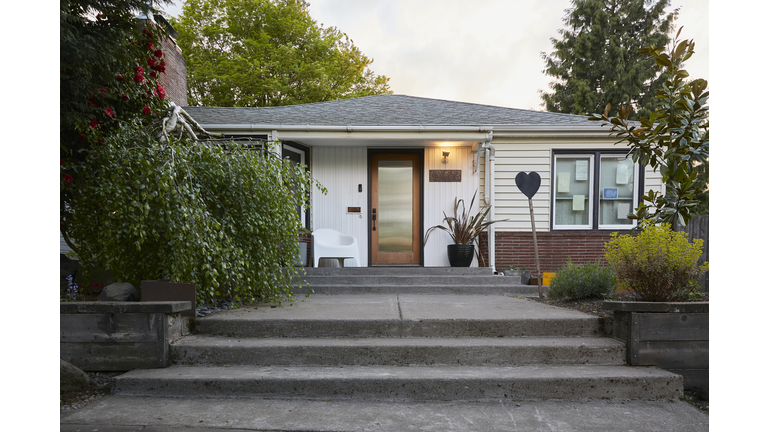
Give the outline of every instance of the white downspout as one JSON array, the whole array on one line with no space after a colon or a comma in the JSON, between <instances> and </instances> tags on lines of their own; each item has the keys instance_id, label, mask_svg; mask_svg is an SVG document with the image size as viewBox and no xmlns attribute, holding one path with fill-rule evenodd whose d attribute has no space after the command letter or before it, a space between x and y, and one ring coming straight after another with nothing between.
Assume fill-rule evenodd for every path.
<instances>
[{"instance_id":1,"label":"white downspout","mask_svg":"<svg viewBox=\"0 0 768 432\"><path fill-rule=\"evenodd\" d=\"M490 209L487 217L491 220L495 220L495 148L491 143L493 136L493 132L489 131L486 140L481 147L485 150L485 155L486 159L485 164L486 168L485 171L486 181L485 179L484 198L486 203ZM489 266L495 274L496 271L495 264L495 225L491 224L488 230L488 248Z\"/></svg>"}]
</instances>

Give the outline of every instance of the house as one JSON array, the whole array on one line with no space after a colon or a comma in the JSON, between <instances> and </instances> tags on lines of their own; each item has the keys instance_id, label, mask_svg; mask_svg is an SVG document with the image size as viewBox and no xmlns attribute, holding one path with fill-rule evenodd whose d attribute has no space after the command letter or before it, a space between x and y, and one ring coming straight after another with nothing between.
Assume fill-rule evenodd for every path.
<instances>
[{"instance_id":1,"label":"house","mask_svg":"<svg viewBox=\"0 0 768 432\"><path fill-rule=\"evenodd\" d=\"M327 196L312 190L310 209L301 209L306 230L329 228L357 237L363 266L390 265L449 266L446 250L451 238L444 231L435 231L424 246L424 231L442 222L444 212L451 216L456 197L468 204L477 190L476 205L491 206L490 219L502 221L492 226L481 243L483 263L474 258L473 266L485 264L501 271L509 266L535 268L529 201L516 187L515 176L520 172L538 172L543 182L532 200L542 271L557 271L571 256L574 262L591 262L603 256L602 248L612 232L630 230L636 223L626 217L648 190L662 188L661 176L626 159L627 149L608 134L607 129L583 116L516 109L400 95L379 95L309 104L261 108L193 107L183 108L207 130L234 136L246 136L265 140L284 156L307 166L314 178L328 189Z\"/></svg>"}]
</instances>

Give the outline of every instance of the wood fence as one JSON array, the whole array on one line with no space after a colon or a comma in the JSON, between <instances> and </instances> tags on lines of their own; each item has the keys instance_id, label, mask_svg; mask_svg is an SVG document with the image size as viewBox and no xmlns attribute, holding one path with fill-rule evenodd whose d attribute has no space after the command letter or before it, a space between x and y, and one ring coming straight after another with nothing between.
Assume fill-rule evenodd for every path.
<instances>
[{"instance_id":1,"label":"wood fence","mask_svg":"<svg viewBox=\"0 0 768 432\"><path fill-rule=\"evenodd\" d=\"M705 262L709 262L709 216L693 216L691 220L685 228L676 223L673 230L689 233L689 240L696 239L700 239L704 240L703 251L698 263L698 265L702 265ZM709 272L707 272L698 279L699 284L703 287L703 292L709 292Z\"/></svg>"}]
</instances>

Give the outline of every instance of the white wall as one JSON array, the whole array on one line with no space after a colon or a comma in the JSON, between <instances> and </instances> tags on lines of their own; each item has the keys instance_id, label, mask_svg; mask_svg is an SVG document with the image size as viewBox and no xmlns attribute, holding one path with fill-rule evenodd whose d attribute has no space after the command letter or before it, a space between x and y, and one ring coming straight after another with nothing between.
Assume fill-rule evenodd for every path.
<instances>
[{"instance_id":1,"label":"white wall","mask_svg":"<svg viewBox=\"0 0 768 432\"><path fill-rule=\"evenodd\" d=\"M338 231L345 235L355 236L360 248L361 266L368 266L368 241L367 222L368 213L367 148L355 147L315 147L311 149L312 161L311 167L313 177L328 190L328 195L323 195L315 188L312 193L312 229L330 228ZM322 260L319 266L339 266L335 260ZM361 207L362 212L358 214L347 214L347 207ZM345 266L352 266L353 260L345 260ZM362 192L358 192L358 185L362 185Z\"/></svg>"},{"instance_id":2,"label":"white wall","mask_svg":"<svg viewBox=\"0 0 768 432\"><path fill-rule=\"evenodd\" d=\"M442 153L443 147L430 147L425 149L424 190L424 233L431 226L443 224L444 212L449 216L453 216L454 201L456 197L464 200L468 207L474 193L478 191L472 213L476 213L481 200L477 176L472 169L473 154L470 147L451 147L447 148L451 152L446 164L442 164ZM424 266L449 266L447 255L447 245L453 243L448 233L441 230L434 230L430 235L424 251ZM429 170L462 170L461 183L453 182L429 182ZM477 267L477 257L474 258L472 266Z\"/></svg>"}]
</instances>

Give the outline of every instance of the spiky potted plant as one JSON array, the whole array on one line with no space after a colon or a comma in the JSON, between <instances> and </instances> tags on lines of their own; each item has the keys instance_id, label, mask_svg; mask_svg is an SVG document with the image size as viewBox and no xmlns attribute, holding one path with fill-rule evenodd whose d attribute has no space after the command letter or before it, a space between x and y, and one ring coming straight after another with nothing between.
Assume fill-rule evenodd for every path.
<instances>
[{"instance_id":1,"label":"spiky potted plant","mask_svg":"<svg viewBox=\"0 0 768 432\"><path fill-rule=\"evenodd\" d=\"M436 229L446 231L451 237L454 243L447 246L448 257L451 267L469 267L476 252L475 245L480 235L485 232L486 228L497 221L486 221L485 219L490 210L490 207L481 208L475 216L469 214L472 208L477 194L476 190L468 210L463 199L455 198L454 209L454 216L447 216L444 211L444 224L430 227L425 234L424 244L425 246L430 234ZM459 214L459 206L463 208Z\"/></svg>"}]
</instances>

